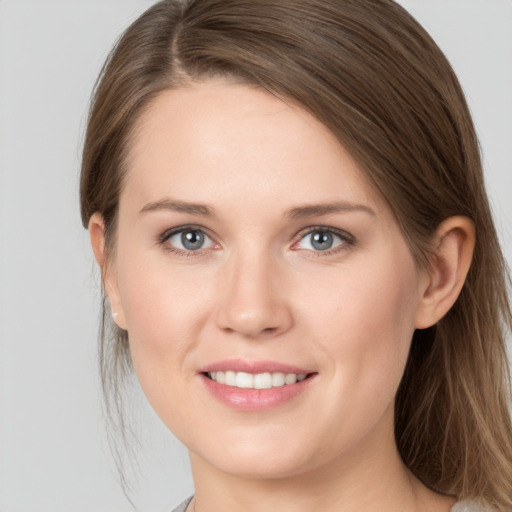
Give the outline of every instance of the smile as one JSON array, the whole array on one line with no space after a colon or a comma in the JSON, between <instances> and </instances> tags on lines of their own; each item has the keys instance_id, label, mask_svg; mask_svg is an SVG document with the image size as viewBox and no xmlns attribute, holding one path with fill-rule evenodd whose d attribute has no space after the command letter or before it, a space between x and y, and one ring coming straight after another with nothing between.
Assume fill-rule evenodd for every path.
<instances>
[{"instance_id":1,"label":"smile","mask_svg":"<svg viewBox=\"0 0 512 512\"><path fill-rule=\"evenodd\" d=\"M268 361L255 362L239 360L231 360L216 363L200 370L199 375L206 388L213 397L230 408L242 412L261 412L270 410L292 400L297 400L316 381L318 376L317 372L285 364Z\"/></svg>"},{"instance_id":2,"label":"smile","mask_svg":"<svg viewBox=\"0 0 512 512\"><path fill-rule=\"evenodd\" d=\"M245 372L227 371L214 371L205 373L210 379L220 384L233 387L245 389L267 389L280 387L297 383L306 379L307 374L303 373L300 374L276 372L272 373L268 372L253 374Z\"/></svg>"}]
</instances>

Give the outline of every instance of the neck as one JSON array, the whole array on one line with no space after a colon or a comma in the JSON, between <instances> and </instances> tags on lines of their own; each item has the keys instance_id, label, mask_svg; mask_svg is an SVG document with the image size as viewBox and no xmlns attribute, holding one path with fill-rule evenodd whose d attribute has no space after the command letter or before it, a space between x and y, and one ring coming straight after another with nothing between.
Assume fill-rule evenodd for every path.
<instances>
[{"instance_id":1,"label":"neck","mask_svg":"<svg viewBox=\"0 0 512 512\"><path fill-rule=\"evenodd\" d=\"M392 427L368 437L363 445L333 457L327 464L294 474L271 478L255 475L239 475L222 471L195 453L190 453L195 486L195 512L232 512L243 510L249 512L267 512L274 509L283 512L359 512L363 509L367 512L448 512L455 499L433 493L420 483L404 465L397 451Z\"/></svg>"}]
</instances>

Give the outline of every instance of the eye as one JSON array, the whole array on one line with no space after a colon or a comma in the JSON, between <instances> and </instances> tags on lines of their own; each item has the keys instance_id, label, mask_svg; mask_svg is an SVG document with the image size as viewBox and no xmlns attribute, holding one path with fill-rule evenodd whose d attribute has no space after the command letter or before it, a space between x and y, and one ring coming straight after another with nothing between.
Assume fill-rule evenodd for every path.
<instances>
[{"instance_id":1,"label":"eye","mask_svg":"<svg viewBox=\"0 0 512 512\"><path fill-rule=\"evenodd\" d=\"M197 228L187 227L189 228L182 228L178 230L174 230L169 233L164 234L162 238L162 242L167 244L177 251L190 252L211 248L216 245L210 237L201 230Z\"/></svg>"},{"instance_id":2,"label":"eye","mask_svg":"<svg viewBox=\"0 0 512 512\"><path fill-rule=\"evenodd\" d=\"M318 252L326 252L351 245L355 242L348 233L338 232L331 229L323 228L316 228L303 235L299 241L294 245L293 249L303 249Z\"/></svg>"}]
</instances>

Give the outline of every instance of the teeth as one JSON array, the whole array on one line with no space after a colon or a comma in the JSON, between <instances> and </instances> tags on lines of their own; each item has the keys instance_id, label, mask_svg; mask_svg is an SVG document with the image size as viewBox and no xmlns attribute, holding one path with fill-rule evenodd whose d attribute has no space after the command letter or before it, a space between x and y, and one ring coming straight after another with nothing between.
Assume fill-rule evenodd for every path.
<instances>
[{"instance_id":1,"label":"teeth","mask_svg":"<svg viewBox=\"0 0 512 512\"><path fill-rule=\"evenodd\" d=\"M208 375L211 379L221 384L244 389L268 389L274 387L280 387L286 385L291 385L304 380L308 374L299 374L289 373L287 374L279 372L271 373L267 372L258 374L252 374L244 372L224 371L218 371L216 372L209 372Z\"/></svg>"},{"instance_id":2,"label":"teeth","mask_svg":"<svg viewBox=\"0 0 512 512\"><path fill-rule=\"evenodd\" d=\"M251 374L243 372L236 372L235 386L239 388L254 388L254 376Z\"/></svg>"},{"instance_id":3,"label":"teeth","mask_svg":"<svg viewBox=\"0 0 512 512\"><path fill-rule=\"evenodd\" d=\"M258 374L254 375L254 388L257 389L268 389L272 387L272 377L271 373L261 373L263 374Z\"/></svg>"},{"instance_id":4,"label":"teeth","mask_svg":"<svg viewBox=\"0 0 512 512\"><path fill-rule=\"evenodd\" d=\"M285 374L281 373L273 373L272 376L272 386L275 387L279 387L285 385Z\"/></svg>"},{"instance_id":5,"label":"teeth","mask_svg":"<svg viewBox=\"0 0 512 512\"><path fill-rule=\"evenodd\" d=\"M233 371L228 371L224 373L225 377L225 384L229 386L236 386L236 373ZM221 372L217 372L217 374L219 373L223 373Z\"/></svg>"},{"instance_id":6,"label":"teeth","mask_svg":"<svg viewBox=\"0 0 512 512\"><path fill-rule=\"evenodd\" d=\"M297 375L295 374L287 374L285 377L285 383L286 385L290 385L296 383L297 381Z\"/></svg>"}]
</instances>

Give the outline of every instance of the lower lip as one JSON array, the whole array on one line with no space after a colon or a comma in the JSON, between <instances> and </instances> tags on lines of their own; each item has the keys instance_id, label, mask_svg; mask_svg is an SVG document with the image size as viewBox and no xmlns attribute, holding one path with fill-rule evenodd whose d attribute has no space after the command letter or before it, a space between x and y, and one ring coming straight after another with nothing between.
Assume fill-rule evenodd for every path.
<instances>
[{"instance_id":1,"label":"lower lip","mask_svg":"<svg viewBox=\"0 0 512 512\"><path fill-rule=\"evenodd\" d=\"M265 389L246 389L217 383L202 373L200 376L211 393L221 402L239 411L253 412L269 410L278 406L300 395L310 384L314 376L310 376L304 380L290 385L286 385Z\"/></svg>"}]
</instances>

